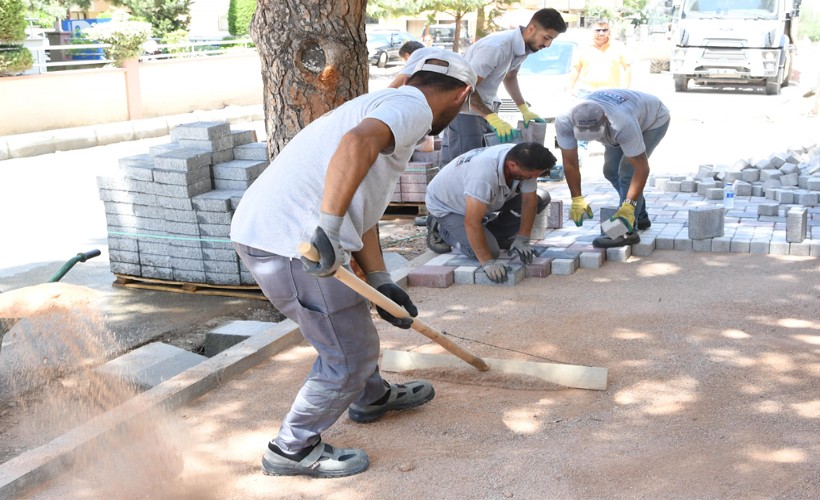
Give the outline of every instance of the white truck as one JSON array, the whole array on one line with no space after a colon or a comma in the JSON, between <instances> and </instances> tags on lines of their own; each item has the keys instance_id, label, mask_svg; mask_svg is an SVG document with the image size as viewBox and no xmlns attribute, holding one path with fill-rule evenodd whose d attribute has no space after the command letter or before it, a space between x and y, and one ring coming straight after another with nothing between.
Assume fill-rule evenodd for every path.
<instances>
[{"instance_id":1,"label":"white truck","mask_svg":"<svg viewBox=\"0 0 820 500\"><path fill-rule=\"evenodd\" d=\"M670 62L670 71L673 75L675 91L686 92L690 80L702 84L748 84L765 86L766 95L780 94L780 88L788 85L794 51L793 36L797 31L797 22L801 0L678 0L680 5L675 5L675 28L672 39L675 44Z\"/></svg>"}]
</instances>

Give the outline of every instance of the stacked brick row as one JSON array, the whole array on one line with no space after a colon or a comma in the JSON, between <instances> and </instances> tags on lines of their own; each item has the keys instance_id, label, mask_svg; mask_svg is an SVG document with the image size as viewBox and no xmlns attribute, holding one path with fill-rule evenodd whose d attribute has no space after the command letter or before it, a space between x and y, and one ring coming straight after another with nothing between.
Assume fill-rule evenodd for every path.
<instances>
[{"instance_id":1,"label":"stacked brick row","mask_svg":"<svg viewBox=\"0 0 820 500\"><path fill-rule=\"evenodd\" d=\"M204 283L218 285L254 284L251 274L241 264L229 240L229 231L233 213L244 192L269 164L266 144L257 142L254 131L232 131L228 123L212 122L198 122L179 126L171 131L172 143L150 148L149 153L120 159L118 177L98 177L99 195L104 204L109 235L108 240L111 271L119 275L192 283Z\"/></svg>"},{"instance_id":2,"label":"stacked brick row","mask_svg":"<svg viewBox=\"0 0 820 500\"><path fill-rule=\"evenodd\" d=\"M424 203L427 186L440 169L435 163L431 162L411 161L408 165L404 173L402 174L391 199L391 203Z\"/></svg>"}]
</instances>

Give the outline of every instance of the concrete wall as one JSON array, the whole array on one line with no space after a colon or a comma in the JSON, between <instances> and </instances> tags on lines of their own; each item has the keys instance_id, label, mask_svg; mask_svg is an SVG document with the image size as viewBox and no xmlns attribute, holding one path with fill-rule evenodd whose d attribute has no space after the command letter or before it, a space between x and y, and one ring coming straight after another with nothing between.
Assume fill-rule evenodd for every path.
<instances>
[{"instance_id":1,"label":"concrete wall","mask_svg":"<svg viewBox=\"0 0 820 500\"><path fill-rule=\"evenodd\" d=\"M127 120L128 116L125 89L124 70L114 68L61 72L0 78L0 136L37 131Z\"/></svg>"},{"instance_id":2,"label":"concrete wall","mask_svg":"<svg viewBox=\"0 0 820 500\"><path fill-rule=\"evenodd\" d=\"M0 78L0 136L129 120L124 68L105 69L64 71L44 74ZM226 106L258 104L262 102L262 82L259 56L251 50L229 55L149 62L138 64L140 85L141 117L151 117L191 112L197 110L220 109Z\"/></svg>"}]
</instances>

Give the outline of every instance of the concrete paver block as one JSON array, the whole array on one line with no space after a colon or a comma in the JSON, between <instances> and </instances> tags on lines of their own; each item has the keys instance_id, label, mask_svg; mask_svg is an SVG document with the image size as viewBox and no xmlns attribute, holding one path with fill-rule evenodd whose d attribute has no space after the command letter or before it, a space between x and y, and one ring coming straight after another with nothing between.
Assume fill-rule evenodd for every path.
<instances>
[{"instance_id":1,"label":"concrete paver block","mask_svg":"<svg viewBox=\"0 0 820 500\"><path fill-rule=\"evenodd\" d=\"M786 241L790 243L799 243L806 239L808 223L808 209L800 207L796 207L788 210L787 214L786 237Z\"/></svg>"},{"instance_id":2,"label":"concrete paver block","mask_svg":"<svg viewBox=\"0 0 820 500\"><path fill-rule=\"evenodd\" d=\"M605 257L604 253L598 252L582 252L579 258L580 264L580 268L585 269L597 269L601 267L604 263Z\"/></svg>"},{"instance_id":3,"label":"concrete paver block","mask_svg":"<svg viewBox=\"0 0 820 500\"><path fill-rule=\"evenodd\" d=\"M599 211L599 222L601 227L600 235L606 235L603 225L618 211L618 207L610 206L602 206Z\"/></svg>"},{"instance_id":4,"label":"concrete paver block","mask_svg":"<svg viewBox=\"0 0 820 500\"><path fill-rule=\"evenodd\" d=\"M798 186L798 174L792 173L793 174L782 175L779 180L780 180L782 186Z\"/></svg>"},{"instance_id":5,"label":"concrete paver block","mask_svg":"<svg viewBox=\"0 0 820 500\"><path fill-rule=\"evenodd\" d=\"M643 234L640 236L641 240L639 243L632 245L632 249L631 251L632 255L639 256L643 257L651 255L654 251L656 247L656 237L652 235Z\"/></svg>"},{"instance_id":6,"label":"concrete paver block","mask_svg":"<svg viewBox=\"0 0 820 500\"><path fill-rule=\"evenodd\" d=\"M714 253L730 253L731 249L731 242L732 238L727 236L720 236L722 237L713 238L712 240L711 251Z\"/></svg>"},{"instance_id":7,"label":"concrete paver block","mask_svg":"<svg viewBox=\"0 0 820 500\"><path fill-rule=\"evenodd\" d=\"M631 246L627 245L621 247L607 248L607 260L615 262L626 262L631 256Z\"/></svg>"},{"instance_id":8,"label":"concrete paver block","mask_svg":"<svg viewBox=\"0 0 820 500\"><path fill-rule=\"evenodd\" d=\"M444 288L448 287L454 283L454 273L455 267L451 266L433 265L423 265L411 271L408 275L408 285L411 286L439 288Z\"/></svg>"},{"instance_id":9,"label":"concrete paver block","mask_svg":"<svg viewBox=\"0 0 820 500\"><path fill-rule=\"evenodd\" d=\"M475 279L476 271L478 270L478 266L460 266L455 268L454 273L454 284L475 284Z\"/></svg>"},{"instance_id":10,"label":"concrete paver block","mask_svg":"<svg viewBox=\"0 0 820 500\"><path fill-rule=\"evenodd\" d=\"M704 206L691 209L688 213L688 236L690 240L695 240L711 238L723 236L724 232L724 208L716 206Z\"/></svg>"},{"instance_id":11,"label":"concrete paver block","mask_svg":"<svg viewBox=\"0 0 820 500\"><path fill-rule=\"evenodd\" d=\"M770 248L770 239L759 239L753 238L750 243L749 249L749 253L754 254L762 254L764 255L769 254Z\"/></svg>"},{"instance_id":12,"label":"concrete paver block","mask_svg":"<svg viewBox=\"0 0 820 500\"><path fill-rule=\"evenodd\" d=\"M711 252L712 242L712 238L706 238L708 239L691 240L692 244L692 251L697 252Z\"/></svg>"},{"instance_id":13,"label":"concrete paver block","mask_svg":"<svg viewBox=\"0 0 820 500\"><path fill-rule=\"evenodd\" d=\"M743 238L735 237L731 239L730 248L730 253L750 253L751 238Z\"/></svg>"},{"instance_id":14,"label":"concrete paver block","mask_svg":"<svg viewBox=\"0 0 820 500\"><path fill-rule=\"evenodd\" d=\"M563 228L563 200L552 200L549 204L546 210L548 212L547 219L547 228L555 229L559 229Z\"/></svg>"},{"instance_id":15,"label":"concrete paver block","mask_svg":"<svg viewBox=\"0 0 820 500\"><path fill-rule=\"evenodd\" d=\"M722 200L724 197L724 190L721 186L720 188L711 188L707 190L706 198L712 200Z\"/></svg>"},{"instance_id":16,"label":"concrete paver block","mask_svg":"<svg viewBox=\"0 0 820 500\"><path fill-rule=\"evenodd\" d=\"M171 137L176 140L184 139L185 140L199 140L208 141L227 136L231 134L230 125L226 122L212 122L200 121L196 122L182 124L173 128L170 132Z\"/></svg>"},{"instance_id":17,"label":"concrete paver block","mask_svg":"<svg viewBox=\"0 0 820 500\"><path fill-rule=\"evenodd\" d=\"M267 147L267 144L263 142L256 142L247 144L235 146L233 151L235 160L245 160L268 161L269 159Z\"/></svg>"},{"instance_id":18,"label":"concrete paver block","mask_svg":"<svg viewBox=\"0 0 820 500\"><path fill-rule=\"evenodd\" d=\"M627 228L623 221L619 220L612 221L608 220L603 220L601 223L601 229L609 238L616 239L621 236L627 233Z\"/></svg>"},{"instance_id":19,"label":"concrete paver block","mask_svg":"<svg viewBox=\"0 0 820 500\"><path fill-rule=\"evenodd\" d=\"M160 169L180 171L187 171L209 165L210 161L210 155L203 153L204 152L188 149L175 149L154 155L154 160L156 167Z\"/></svg>"},{"instance_id":20,"label":"concrete paver block","mask_svg":"<svg viewBox=\"0 0 820 500\"><path fill-rule=\"evenodd\" d=\"M778 216L780 204L778 203L763 203L759 205L757 210L758 216Z\"/></svg>"},{"instance_id":21,"label":"concrete paver block","mask_svg":"<svg viewBox=\"0 0 820 500\"><path fill-rule=\"evenodd\" d=\"M818 193L812 192L795 192L794 195L794 203L801 205L805 207L814 207L818 205L819 199Z\"/></svg>"},{"instance_id":22,"label":"concrete paver block","mask_svg":"<svg viewBox=\"0 0 820 500\"><path fill-rule=\"evenodd\" d=\"M489 277L480 269L475 272L474 276L476 285L512 286L514 286L520 282L525 278L526 272L525 267L519 263L506 264L507 268L507 277L505 281L500 283L497 283L489 279Z\"/></svg>"},{"instance_id":23,"label":"concrete paver block","mask_svg":"<svg viewBox=\"0 0 820 500\"><path fill-rule=\"evenodd\" d=\"M574 258L570 259L566 258L554 258L551 264L551 273L554 275L571 275L576 271L577 267L578 259Z\"/></svg>"},{"instance_id":24,"label":"concrete paver block","mask_svg":"<svg viewBox=\"0 0 820 500\"><path fill-rule=\"evenodd\" d=\"M134 386L142 390L150 389L207 359L205 356L193 353L180 348L159 342L154 342L129 352L94 369L94 374L105 379L123 382Z\"/></svg>"},{"instance_id":25,"label":"concrete paver block","mask_svg":"<svg viewBox=\"0 0 820 500\"><path fill-rule=\"evenodd\" d=\"M689 239L686 235L680 234L675 237L674 244L674 250L683 251L688 251L692 250L692 241L694 240Z\"/></svg>"},{"instance_id":26,"label":"concrete paver block","mask_svg":"<svg viewBox=\"0 0 820 500\"><path fill-rule=\"evenodd\" d=\"M548 257L534 257L532 262L526 266L526 277L534 277L543 278L549 276L551 273L551 263L553 259Z\"/></svg>"},{"instance_id":27,"label":"concrete paver block","mask_svg":"<svg viewBox=\"0 0 820 500\"><path fill-rule=\"evenodd\" d=\"M796 256L811 256L811 244L809 240L805 240L801 242L790 243L789 255Z\"/></svg>"}]
</instances>

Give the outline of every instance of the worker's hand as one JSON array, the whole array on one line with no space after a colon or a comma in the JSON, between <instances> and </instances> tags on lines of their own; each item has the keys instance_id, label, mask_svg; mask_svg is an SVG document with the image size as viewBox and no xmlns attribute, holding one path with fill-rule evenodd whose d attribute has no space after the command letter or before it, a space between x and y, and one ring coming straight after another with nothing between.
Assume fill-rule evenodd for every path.
<instances>
[{"instance_id":1,"label":"worker's hand","mask_svg":"<svg viewBox=\"0 0 820 500\"><path fill-rule=\"evenodd\" d=\"M591 219L593 218L593 212L590 206L588 205L583 196L571 197L572 201L570 209L570 218L578 227L582 226L584 215Z\"/></svg>"},{"instance_id":2,"label":"worker's hand","mask_svg":"<svg viewBox=\"0 0 820 500\"><path fill-rule=\"evenodd\" d=\"M410 316L416 317L418 313L417 309L405 291L392 280L389 273L385 271L372 272L367 274L367 283L384 295L404 308ZM397 318L377 305L377 311L381 318L395 326L404 329L409 329L413 322L412 318Z\"/></svg>"},{"instance_id":3,"label":"worker's hand","mask_svg":"<svg viewBox=\"0 0 820 500\"><path fill-rule=\"evenodd\" d=\"M522 104L517 106L522 115L525 128L528 127L528 122L533 121L541 123L545 123L545 120L535 113L530 110L526 104Z\"/></svg>"},{"instance_id":4,"label":"worker's hand","mask_svg":"<svg viewBox=\"0 0 820 500\"><path fill-rule=\"evenodd\" d=\"M518 134L518 130L512 128L512 126L503 120L495 113L491 113L485 117L492 129L497 135L501 143L512 142Z\"/></svg>"},{"instance_id":5,"label":"worker's hand","mask_svg":"<svg viewBox=\"0 0 820 500\"><path fill-rule=\"evenodd\" d=\"M626 225L628 232L632 232L634 227L635 219L635 207L628 202L625 201L610 219L610 221L620 220Z\"/></svg>"},{"instance_id":6,"label":"worker's hand","mask_svg":"<svg viewBox=\"0 0 820 500\"><path fill-rule=\"evenodd\" d=\"M491 281L498 283L501 283L505 281L507 277L507 268L502 261L492 259L484 264L481 268Z\"/></svg>"},{"instance_id":7,"label":"worker's hand","mask_svg":"<svg viewBox=\"0 0 820 500\"><path fill-rule=\"evenodd\" d=\"M510 247L509 254L513 251L517 252L522 263L527 264L533 263L532 262L534 254L529 238L521 235L517 235Z\"/></svg>"},{"instance_id":8,"label":"worker's hand","mask_svg":"<svg viewBox=\"0 0 820 500\"><path fill-rule=\"evenodd\" d=\"M304 269L307 273L317 277L323 277L332 276L338 268L344 261L345 254L340 242L340 233L343 220L343 216L338 216L327 214L322 212L319 219L319 223L314 232L311 243L317 250L319 254L319 258L317 262L311 261L305 257L301 257Z\"/></svg>"}]
</instances>

